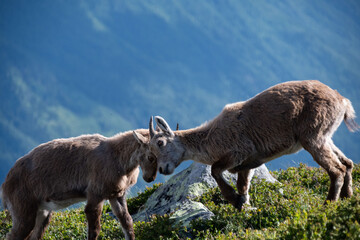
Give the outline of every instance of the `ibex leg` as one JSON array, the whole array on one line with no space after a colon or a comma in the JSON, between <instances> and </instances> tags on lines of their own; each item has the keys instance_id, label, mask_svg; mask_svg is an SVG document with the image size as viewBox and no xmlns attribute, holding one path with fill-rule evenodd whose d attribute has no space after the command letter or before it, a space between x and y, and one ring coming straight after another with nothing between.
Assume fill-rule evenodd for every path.
<instances>
[{"instance_id":1,"label":"ibex leg","mask_svg":"<svg viewBox=\"0 0 360 240\"><path fill-rule=\"evenodd\" d=\"M224 179L222 174L225 170L230 169L234 167L233 161L232 160L231 162L229 158L223 158L218 161L212 165L211 169L211 173L218 185L224 198L228 201L236 208L240 211L242 207L246 200L245 197L240 195L235 192L234 188L229 185Z\"/></svg>"},{"instance_id":2,"label":"ibex leg","mask_svg":"<svg viewBox=\"0 0 360 240\"><path fill-rule=\"evenodd\" d=\"M117 217L121 223L122 227L125 237L126 240L131 240L135 239L135 236L133 226L133 221L131 216L128 211L125 195L121 197L113 199L111 199L110 202L113 212Z\"/></svg>"}]
</instances>

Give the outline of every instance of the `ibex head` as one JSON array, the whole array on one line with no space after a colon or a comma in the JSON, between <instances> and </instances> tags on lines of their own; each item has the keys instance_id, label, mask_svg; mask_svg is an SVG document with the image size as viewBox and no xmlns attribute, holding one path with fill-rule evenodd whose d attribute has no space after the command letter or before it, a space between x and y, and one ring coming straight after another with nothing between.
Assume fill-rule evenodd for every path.
<instances>
[{"instance_id":1,"label":"ibex head","mask_svg":"<svg viewBox=\"0 0 360 240\"><path fill-rule=\"evenodd\" d=\"M135 138L140 145L138 149L132 154L131 158L138 161L140 165L140 167L142 171L143 179L147 182L151 182L155 180L157 173L157 163L156 158L151 152L149 149L149 139L144 136L138 132L134 131L133 130L133 134Z\"/></svg>"},{"instance_id":2,"label":"ibex head","mask_svg":"<svg viewBox=\"0 0 360 240\"><path fill-rule=\"evenodd\" d=\"M149 124L149 129L150 137L149 148L152 153L157 157L158 169L160 173L167 175L173 173L174 169L182 162L182 158L185 152L185 150L175 133L171 129L166 121L160 116L156 116L155 119L157 125L157 129L155 131L153 124L153 118L151 117Z\"/></svg>"}]
</instances>

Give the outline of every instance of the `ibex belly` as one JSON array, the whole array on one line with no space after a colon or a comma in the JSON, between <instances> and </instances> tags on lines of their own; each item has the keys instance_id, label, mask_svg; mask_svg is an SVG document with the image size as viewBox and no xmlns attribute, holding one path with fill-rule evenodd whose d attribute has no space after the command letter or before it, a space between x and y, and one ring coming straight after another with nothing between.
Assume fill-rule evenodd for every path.
<instances>
[{"instance_id":1,"label":"ibex belly","mask_svg":"<svg viewBox=\"0 0 360 240\"><path fill-rule=\"evenodd\" d=\"M299 141L295 143L295 144L288 148L283 151L280 152L268 157L264 158L262 162L265 163L272 160L282 156L285 155L287 155L298 152L299 151L303 148Z\"/></svg>"},{"instance_id":2,"label":"ibex belly","mask_svg":"<svg viewBox=\"0 0 360 240\"><path fill-rule=\"evenodd\" d=\"M49 197L43 201L42 201L40 205L40 209L49 210L59 210L70 206L77 203L82 202L87 200L86 197L85 192L82 190L72 190L74 191L69 191L64 193L60 193L54 194Z\"/></svg>"},{"instance_id":3,"label":"ibex belly","mask_svg":"<svg viewBox=\"0 0 360 240\"><path fill-rule=\"evenodd\" d=\"M47 201L43 201L40 206L40 209L57 211L65 208L77 203L81 202L86 201L86 198L72 198L74 199L70 199L59 201L51 201L53 200Z\"/></svg>"},{"instance_id":4,"label":"ibex belly","mask_svg":"<svg viewBox=\"0 0 360 240\"><path fill-rule=\"evenodd\" d=\"M269 156L267 155L266 154L265 158L263 153L257 153L247 159L239 165L234 168L229 170L231 172L237 172L242 170L246 170L256 168L265 163L284 155L286 155L298 152L302 149L302 144L301 146L300 142L297 142L285 150L276 153Z\"/></svg>"}]
</instances>

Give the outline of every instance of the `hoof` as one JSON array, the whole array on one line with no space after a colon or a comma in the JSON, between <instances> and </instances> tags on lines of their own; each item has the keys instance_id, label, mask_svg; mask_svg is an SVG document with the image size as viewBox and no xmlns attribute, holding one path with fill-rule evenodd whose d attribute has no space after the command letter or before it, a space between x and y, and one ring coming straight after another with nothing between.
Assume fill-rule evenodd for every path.
<instances>
[{"instance_id":1,"label":"hoof","mask_svg":"<svg viewBox=\"0 0 360 240\"><path fill-rule=\"evenodd\" d=\"M243 206L246 202L246 196L242 195L238 195L237 193L236 197L236 201L235 204L233 204L234 207L240 211L242 210Z\"/></svg>"},{"instance_id":2,"label":"hoof","mask_svg":"<svg viewBox=\"0 0 360 240\"><path fill-rule=\"evenodd\" d=\"M233 206L240 212L241 210L242 212L242 205L244 204L237 204Z\"/></svg>"},{"instance_id":3,"label":"hoof","mask_svg":"<svg viewBox=\"0 0 360 240\"><path fill-rule=\"evenodd\" d=\"M353 194L353 192L351 188L345 189L344 188L341 190L340 197L341 199L348 198L352 196Z\"/></svg>"}]
</instances>

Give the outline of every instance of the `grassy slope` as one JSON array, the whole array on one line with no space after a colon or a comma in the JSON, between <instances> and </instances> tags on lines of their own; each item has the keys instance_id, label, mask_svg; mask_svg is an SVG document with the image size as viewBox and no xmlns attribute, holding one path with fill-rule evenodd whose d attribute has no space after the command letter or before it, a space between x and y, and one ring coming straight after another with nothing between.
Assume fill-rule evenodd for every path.
<instances>
[{"instance_id":1,"label":"grassy slope","mask_svg":"<svg viewBox=\"0 0 360 240\"><path fill-rule=\"evenodd\" d=\"M257 209L238 212L230 205L224 201L218 188L213 189L201 196L198 200L204 203L216 216L210 221L194 221L190 229L172 225L169 216L154 216L151 222L135 222L135 228L137 239L154 239L165 238L176 239L190 237L201 239L237 239L241 238L252 239L360 239L360 165L356 164L353 173L353 185L354 193L353 197L323 206L323 202L326 197L329 182L327 174L321 169L308 167L304 165L296 168L272 172L280 182L275 184L261 182L251 187L251 204ZM56 212L46 233L44 239L86 239L86 219L82 209L77 209L60 212ZM110 207L105 206L102 221L102 228L99 239L120 239L122 235L120 224L106 213ZM129 209L133 212L144 202L154 189L148 189L137 197L128 200ZM4 211L0 213L0 239L4 238L11 226L11 222Z\"/></svg>"}]
</instances>

